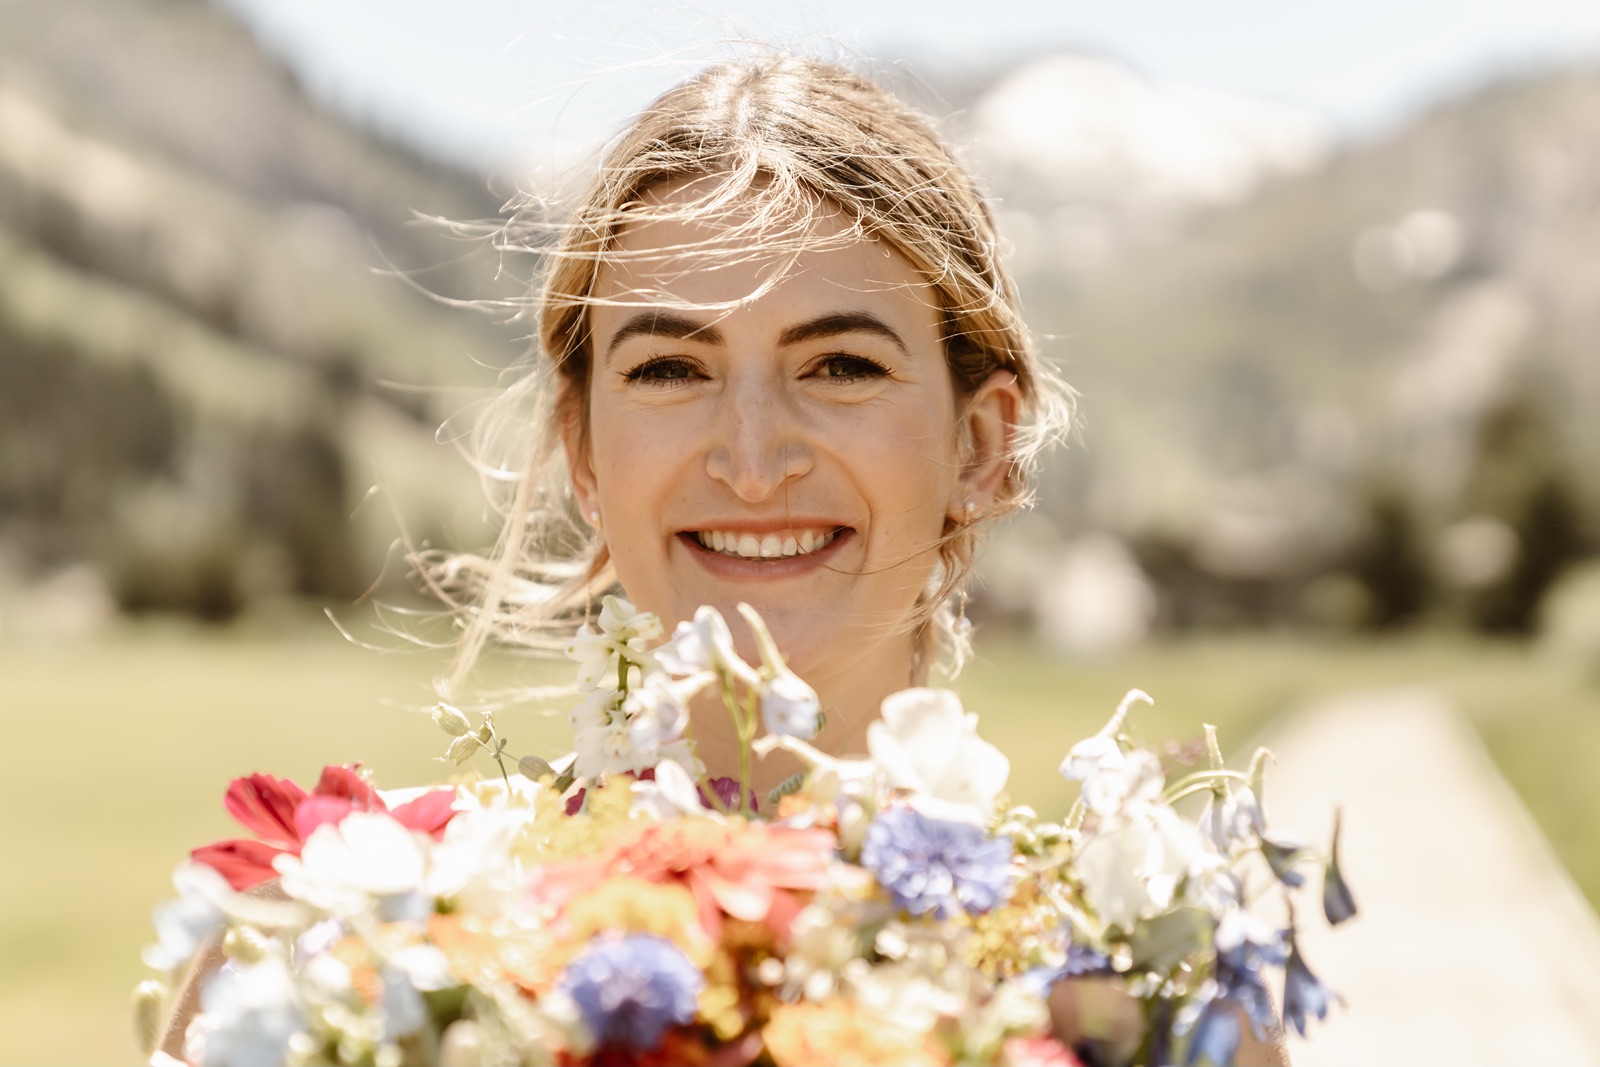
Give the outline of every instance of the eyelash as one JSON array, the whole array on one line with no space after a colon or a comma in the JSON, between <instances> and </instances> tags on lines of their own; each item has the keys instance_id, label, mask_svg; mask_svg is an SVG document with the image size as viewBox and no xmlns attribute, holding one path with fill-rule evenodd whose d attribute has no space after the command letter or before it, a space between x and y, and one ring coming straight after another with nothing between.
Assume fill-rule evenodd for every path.
<instances>
[{"instance_id":1,"label":"eyelash","mask_svg":"<svg viewBox=\"0 0 1600 1067\"><path fill-rule=\"evenodd\" d=\"M625 372L623 376L625 382L642 384L657 388L676 388L685 385L698 375L698 369L692 361L677 355L651 358ZM855 382L887 375L889 369L871 358L845 353L833 353L820 358L806 375L834 382ZM854 373L838 374L826 373L829 369L841 363L854 367ZM681 376L667 377L658 375L666 369L681 371Z\"/></svg>"},{"instance_id":2,"label":"eyelash","mask_svg":"<svg viewBox=\"0 0 1600 1067\"><path fill-rule=\"evenodd\" d=\"M658 357L647 360L627 371L623 377L627 383L639 383L659 388L676 388L686 384L697 374L697 369L691 361L681 357ZM667 368L680 369L684 372L681 377L658 377L651 372L658 372Z\"/></svg>"},{"instance_id":3,"label":"eyelash","mask_svg":"<svg viewBox=\"0 0 1600 1067\"><path fill-rule=\"evenodd\" d=\"M832 353L821 358L814 366L813 373L826 380L835 381L857 381L884 376L889 372L885 366L870 358L847 353ZM837 375L828 374L824 372L837 362L855 365L858 369L856 373Z\"/></svg>"}]
</instances>

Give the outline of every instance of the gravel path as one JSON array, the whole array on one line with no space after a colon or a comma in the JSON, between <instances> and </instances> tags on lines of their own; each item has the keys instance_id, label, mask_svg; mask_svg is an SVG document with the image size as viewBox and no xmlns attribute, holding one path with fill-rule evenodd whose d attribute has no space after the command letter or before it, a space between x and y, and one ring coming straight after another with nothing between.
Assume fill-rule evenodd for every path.
<instances>
[{"instance_id":1,"label":"gravel path","mask_svg":"<svg viewBox=\"0 0 1600 1067\"><path fill-rule=\"evenodd\" d=\"M1265 802L1272 825L1307 834L1325 846L1333 803L1345 809L1341 862L1362 914L1337 932L1328 930L1319 912L1303 917L1302 949L1313 970L1346 998L1305 1041L1290 1037L1295 1067L1417 1065L1600 1064L1600 922L1566 874L1516 795L1501 778L1472 729L1447 702L1425 689L1350 693L1283 719L1264 741L1279 757L1265 779Z\"/></svg>"}]
</instances>

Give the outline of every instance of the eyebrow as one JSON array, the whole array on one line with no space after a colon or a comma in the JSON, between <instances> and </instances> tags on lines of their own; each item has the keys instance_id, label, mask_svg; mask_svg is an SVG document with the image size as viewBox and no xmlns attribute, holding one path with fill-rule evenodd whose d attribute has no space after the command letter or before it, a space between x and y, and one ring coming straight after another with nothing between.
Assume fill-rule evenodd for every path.
<instances>
[{"instance_id":1,"label":"eyebrow","mask_svg":"<svg viewBox=\"0 0 1600 1067\"><path fill-rule=\"evenodd\" d=\"M908 352L906 344L897 332L875 315L864 311L846 311L826 314L790 327L780 336L779 345L786 346L851 333L867 333L884 337L893 343L904 353Z\"/></svg>"},{"instance_id":2,"label":"eyebrow","mask_svg":"<svg viewBox=\"0 0 1600 1067\"><path fill-rule=\"evenodd\" d=\"M891 341L904 353L908 352L905 342L896 331L876 315L865 311L844 311L825 314L789 327L779 337L779 346L789 346L850 333L865 333L877 335ZM713 346L724 345L723 335L714 325L702 324L686 316L662 311L647 311L635 315L626 321L609 340L606 350L607 358L625 341L636 336L653 336L684 340L693 340Z\"/></svg>"},{"instance_id":3,"label":"eyebrow","mask_svg":"<svg viewBox=\"0 0 1600 1067\"><path fill-rule=\"evenodd\" d=\"M607 345L606 354L607 358L626 340L635 336L655 336L683 340L691 339L712 345L722 345L724 341L722 334L715 326L698 323L686 316L655 310L638 313L628 319L611 338Z\"/></svg>"}]
</instances>

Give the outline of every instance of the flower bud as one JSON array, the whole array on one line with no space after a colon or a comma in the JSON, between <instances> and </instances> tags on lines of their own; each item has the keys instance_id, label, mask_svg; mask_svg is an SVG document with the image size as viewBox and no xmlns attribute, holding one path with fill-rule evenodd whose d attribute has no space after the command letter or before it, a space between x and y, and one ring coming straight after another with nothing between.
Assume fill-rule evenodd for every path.
<instances>
[{"instance_id":1,"label":"flower bud","mask_svg":"<svg viewBox=\"0 0 1600 1067\"><path fill-rule=\"evenodd\" d=\"M447 704L441 703L434 708L432 715L434 723L448 734L455 737L460 737L469 733L471 729L469 720L460 710Z\"/></svg>"},{"instance_id":2,"label":"flower bud","mask_svg":"<svg viewBox=\"0 0 1600 1067\"><path fill-rule=\"evenodd\" d=\"M555 772L549 763L540 757L529 755L521 758L518 763L518 772L530 780L537 781L547 776L553 776Z\"/></svg>"},{"instance_id":3,"label":"flower bud","mask_svg":"<svg viewBox=\"0 0 1600 1067\"><path fill-rule=\"evenodd\" d=\"M476 737L469 734L455 739L449 747L445 756L439 758L441 762L452 762L458 766L463 764L472 757L481 744Z\"/></svg>"},{"instance_id":4,"label":"flower bud","mask_svg":"<svg viewBox=\"0 0 1600 1067\"><path fill-rule=\"evenodd\" d=\"M160 1038L163 1010L168 991L165 985L157 980L149 979L139 983L134 992L132 1000L135 1033L142 1056L149 1057L154 1053Z\"/></svg>"},{"instance_id":5,"label":"flower bud","mask_svg":"<svg viewBox=\"0 0 1600 1067\"><path fill-rule=\"evenodd\" d=\"M230 959L242 963L255 963L267 956L270 946L269 939L258 931L249 927L230 927L225 933L222 944L223 954Z\"/></svg>"},{"instance_id":6,"label":"flower bud","mask_svg":"<svg viewBox=\"0 0 1600 1067\"><path fill-rule=\"evenodd\" d=\"M437 1061L444 1067L476 1067L484 1062L483 1036L479 1024L471 1019L458 1019L446 1028L440 1040Z\"/></svg>"},{"instance_id":7,"label":"flower bud","mask_svg":"<svg viewBox=\"0 0 1600 1067\"><path fill-rule=\"evenodd\" d=\"M1330 855L1324 870L1323 903L1325 917L1331 925L1339 925L1359 913L1351 892L1342 874L1339 858L1339 842L1343 811L1336 809L1334 828Z\"/></svg>"}]
</instances>

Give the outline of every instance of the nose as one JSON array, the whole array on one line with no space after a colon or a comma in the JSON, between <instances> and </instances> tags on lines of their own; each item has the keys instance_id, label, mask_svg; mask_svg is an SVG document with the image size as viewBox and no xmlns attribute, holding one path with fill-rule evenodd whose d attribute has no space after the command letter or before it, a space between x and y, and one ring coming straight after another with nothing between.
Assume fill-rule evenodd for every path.
<instances>
[{"instance_id":1,"label":"nose","mask_svg":"<svg viewBox=\"0 0 1600 1067\"><path fill-rule=\"evenodd\" d=\"M801 416L781 384L765 375L736 376L722 398L713 441L707 457L707 471L712 478L728 486L740 500L757 504L771 498L787 483L811 471L815 457L804 436Z\"/></svg>"}]
</instances>

